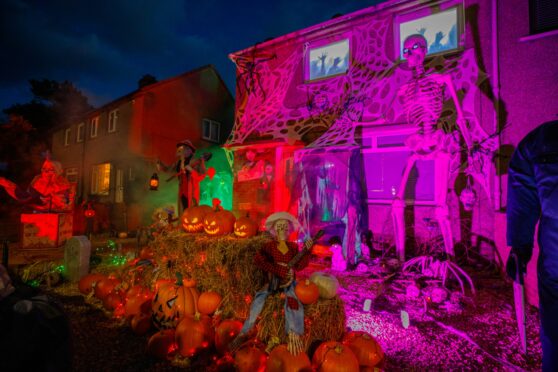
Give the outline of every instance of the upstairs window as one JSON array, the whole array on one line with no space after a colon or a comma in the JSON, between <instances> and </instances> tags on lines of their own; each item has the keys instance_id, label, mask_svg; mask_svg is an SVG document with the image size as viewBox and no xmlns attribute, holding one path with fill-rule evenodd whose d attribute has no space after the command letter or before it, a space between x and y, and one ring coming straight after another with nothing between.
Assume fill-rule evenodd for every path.
<instances>
[{"instance_id":1,"label":"upstairs window","mask_svg":"<svg viewBox=\"0 0 558 372\"><path fill-rule=\"evenodd\" d=\"M306 81L308 82L327 78L347 73L349 67L350 51L349 39L345 38L333 43L319 45L319 43L314 44L307 49L305 57L306 59Z\"/></svg>"},{"instance_id":2,"label":"upstairs window","mask_svg":"<svg viewBox=\"0 0 558 372\"><path fill-rule=\"evenodd\" d=\"M208 119L203 119L202 138L209 141L214 142L219 142L220 134L220 124L219 122Z\"/></svg>"},{"instance_id":3,"label":"upstairs window","mask_svg":"<svg viewBox=\"0 0 558 372\"><path fill-rule=\"evenodd\" d=\"M92 118L90 122L90 137L92 138L97 137L98 132L99 116Z\"/></svg>"},{"instance_id":4,"label":"upstairs window","mask_svg":"<svg viewBox=\"0 0 558 372\"><path fill-rule=\"evenodd\" d=\"M117 109L109 112L108 127L108 133L112 133L116 131L117 126L117 122L119 113L119 110Z\"/></svg>"},{"instance_id":5,"label":"upstairs window","mask_svg":"<svg viewBox=\"0 0 558 372\"><path fill-rule=\"evenodd\" d=\"M81 123L77 125L76 143L77 142L83 142L85 133L85 123Z\"/></svg>"},{"instance_id":6,"label":"upstairs window","mask_svg":"<svg viewBox=\"0 0 558 372\"><path fill-rule=\"evenodd\" d=\"M554 0L530 0L529 2L530 28L531 34L536 34L556 30L558 30L558 1Z\"/></svg>"},{"instance_id":7,"label":"upstairs window","mask_svg":"<svg viewBox=\"0 0 558 372\"><path fill-rule=\"evenodd\" d=\"M104 164L93 165L92 169L91 184L91 189L90 193L93 195L109 195L110 190L111 168L112 168L110 163L102 163Z\"/></svg>"},{"instance_id":8,"label":"upstairs window","mask_svg":"<svg viewBox=\"0 0 558 372\"><path fill-rule=\"evenodd\" d=\"M69 146L71 137L71 128L67 128L64 132L64 146Z\"/></svg>"}]
</instances>

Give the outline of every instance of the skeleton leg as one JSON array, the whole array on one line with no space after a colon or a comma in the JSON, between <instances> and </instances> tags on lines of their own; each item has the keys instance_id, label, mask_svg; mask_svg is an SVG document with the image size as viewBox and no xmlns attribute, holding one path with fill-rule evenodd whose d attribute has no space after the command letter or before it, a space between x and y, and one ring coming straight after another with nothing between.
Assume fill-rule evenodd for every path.
<instances>
[{"instance_id":1,"label":"skeleton leg","mask_svg":"<svg viewBox=\"0 0 558 372\"><path fill-rule=\"evenodd\" d=\"M447 198L448 190L450 157L447 152L439 152L434 156L435 168L435 217L438 222L444 242L445 251L447 255L453 257L454 255L453 237L449 215L449 210L447 202Z\"/></svg>"},{"instance_id":2,"label":"skeleton leg","mask_svg":"<svg viewBox=\"0 0 558 372\"><path fill-rule=\"evenodd\" d=\"M400 184L399 189L395 198L392 203L392 215L395 239L395 244L398 258L403 262L405 258L405 224L404 217L405 203L404 196L405 190L411 170L415 164L417 158L415 153L408 158Z\"/></svg>"}]
</instances>

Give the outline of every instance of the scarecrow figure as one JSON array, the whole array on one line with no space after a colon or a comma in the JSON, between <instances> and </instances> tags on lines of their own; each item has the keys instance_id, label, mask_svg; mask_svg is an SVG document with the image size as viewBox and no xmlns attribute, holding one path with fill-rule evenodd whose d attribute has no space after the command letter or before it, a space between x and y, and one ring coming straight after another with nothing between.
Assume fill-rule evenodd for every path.
<instances>
[{"instance_id":1,"label":"scarecrow figure","mask_svg":"<svg viewBox=\"0 0 558 372\"><path fill-rule=\"evenodd\" d=\"M194 159L196 149L189 140L184 140L176 144L176 153L177 161L170 167L159 161L157 163L158 168L168 172L173 172L173 174L167 181L167 182L177 177L179 181L178 200L180 212L192 205L198 205L200 194L199 183L205 176L206 171L205 164L211 157L211 153L204 154L201 158Z\"/></svg>"},{"instance_id":2,"label":"scarecrow figure","mask_svg":"<svg viewBox=\"0 0 558 372\"><path fill-rule=\"evenodd\" d=\"M299 252L297 244L287 240L292 230L300 227L298 221L290 214L286 212L276 212L268 217L265 222L266 228L276 239L262 247L255 255L255 264L269 274L270 280L261 290L256 293L252 302L249 315L236 339L230 345L231 350L237 350L246 339L246 335L253 327L264 306L267 297L271 294L281 291L285 294L285 324L288 337L288 349L294 356L303 351L302 336L304 332L304 310L294 291L296 284L295 272L304 269L308 264L310 255L304 254L313 246L314 240L309 238L304 244L304 250ZM298 260L290 269L289 264L294 261Z\"/></svg>"},{"instance_id":3,"label":"scarecrow figure","mask_svg":"<svg viewBox=\"0 0 558 372\"><path fill-rule=\"evenodd\" d=\"M62 167L60 163L55 161L51 161L47 154L47 158L44 162L41 169L41 174L34 177L27 189L23 189L7 179L0 177L0 186L3 187L10 196L20 202L28 205L36 211L43 212L64 212L71 211L73 207L75 192L71 184L62 174Z\"/></svg>"}]
</instances>

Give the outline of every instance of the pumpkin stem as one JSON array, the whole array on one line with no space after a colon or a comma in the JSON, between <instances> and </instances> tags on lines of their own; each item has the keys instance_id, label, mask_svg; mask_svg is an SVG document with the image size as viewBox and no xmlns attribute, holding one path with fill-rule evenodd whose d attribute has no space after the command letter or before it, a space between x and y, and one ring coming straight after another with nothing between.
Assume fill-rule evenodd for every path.
<instances>
[{"instance_id":1,"label":"pumpkin stem","mask_svg":"<svg viewBox=\"0 0 558 372\"><path fill-rule=\"evenodd\" d=\"M183 276L180 272L176 272L175 274L177 279L176 285L178 286L182 286L183 284Z\"/></svg>"},{"instance_id":2,"label":"pumpkin stem","mask_svg":"<svg viewBox=\"0 0 558 372\"><path fill-rule=\"evenodd\" d=\"M215 211L219 211L223 209L220 205L221 203L221 201L217 198L213 198L212 200L212 204Z\"/></svg>"}]
</instances>

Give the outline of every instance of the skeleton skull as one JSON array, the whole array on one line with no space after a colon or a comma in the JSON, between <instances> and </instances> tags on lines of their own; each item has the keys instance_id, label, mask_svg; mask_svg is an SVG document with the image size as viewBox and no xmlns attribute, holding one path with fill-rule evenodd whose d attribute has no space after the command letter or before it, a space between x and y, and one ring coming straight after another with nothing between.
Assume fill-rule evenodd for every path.
<instances>
[{"instance_id":1,"label":"skeleton skull","mask_svg":"<svg viewBox=\"0 0 558 372\"><path fill-rule=\"evenodd\" d=\"M403 44L403 56L407 59L409 67L414 68L423 64L427 51L427 42L423 35L418 34L414 34L406 38Z\"/></svg>"}]
</instances>

